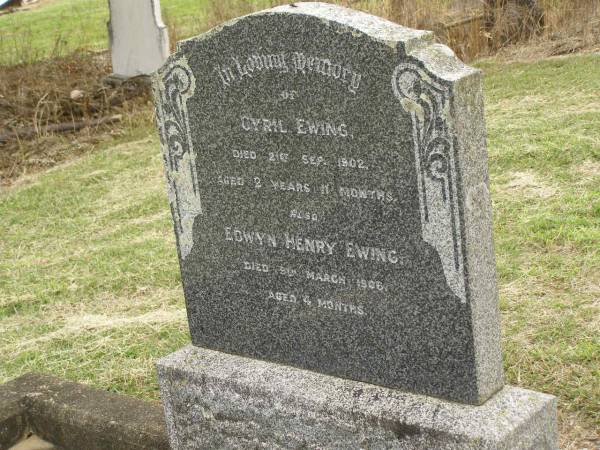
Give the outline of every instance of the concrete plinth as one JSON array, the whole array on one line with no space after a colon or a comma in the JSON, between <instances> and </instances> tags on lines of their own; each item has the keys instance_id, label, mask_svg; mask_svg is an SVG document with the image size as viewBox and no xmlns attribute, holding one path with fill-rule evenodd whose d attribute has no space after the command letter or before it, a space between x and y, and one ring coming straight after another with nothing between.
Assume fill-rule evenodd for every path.
<instances>
[{"instance_id":1,"label":"concrete plinth","mask_svg":"<svg viewBox=\"0 0 600 450\"><path fill-rule=\"evenodd\" d=\"M188 346L158 361L157 365L159 380L171 445L175 449L222 448L415 449L558 449L556 397L515 387L507 386L481 406L464 405L281 365L195 347Z\"/></svg>"},{"instance_id":2,"label":"concrete plinth","mask_svg":"<svg viewBox=\"0 0 600 450\"><path fill-rule=\"evenodd\" d=\"M46 375L36 374L26 374L0 386L0 450L34 449L63 450L168 450L169 446L164 425L163 408L156 402L147 402L127 396L104 391Z\"/></svg>"}]
</instances>

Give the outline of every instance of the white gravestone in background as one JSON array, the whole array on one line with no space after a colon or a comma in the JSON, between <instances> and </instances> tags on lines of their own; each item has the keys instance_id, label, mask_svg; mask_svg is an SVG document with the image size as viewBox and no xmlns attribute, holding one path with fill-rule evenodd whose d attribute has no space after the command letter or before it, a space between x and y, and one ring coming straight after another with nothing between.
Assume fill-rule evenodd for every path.
<instances>
[{"instance_id":1,"label":"white gravestone in background","mask_svg":"<svg viewBox=\"0 0 600 450\"><path fill-rule=\"evenodd\" d=\"M111 51L112 57L113 75L126 78L142 75L147 75L153 72L164 63L169 54L169 43L167 27L162 23L159 0L109 0L110 18L108 25Z\"/></svg>"}]
</instances>

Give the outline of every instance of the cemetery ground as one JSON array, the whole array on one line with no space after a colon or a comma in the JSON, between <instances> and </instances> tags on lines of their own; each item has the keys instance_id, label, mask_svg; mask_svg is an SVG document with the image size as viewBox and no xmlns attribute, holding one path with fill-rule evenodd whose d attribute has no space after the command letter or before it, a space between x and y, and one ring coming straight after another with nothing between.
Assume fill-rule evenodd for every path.
<instances>
[{"instance_id":1,"label":"cemetery ground","mask_svg":"<svg viewBox=\"0 0 600 450\"><path fill-rule=\"evenodd\" d=\"M42 0L43 6L24 13L7 14L0 17L0 65L30 62L49 57L63 56L83 48L90 50L104 50L107 46L106 22L110 19L106 2L101 0ZM258 9L269 7L277 2L273 0L230 0L226 3L218 0L162 0L161 5L163 20L169 27L171 42L176 42L182 38L194 35L228 18Z\"/></svg>"},{"instance_id":2,"label":"cemetery ground","mask_svg":"<svg viewBox=\"0 0 600 450\"><path fill-rule=\"evenodd\" d=\"M99 0L45 0L43 6L24 13L17 13L0 16L0 28L5 30L0 36L0 64L11 64L34 61L44 57L65 55L81 48L100 50L107 48L106 23L109 17L106 2ZM164 18L175 25L183 33L188 35L195 28L206 22L206 4L211 0L164 0L161 4Z\"/></svg>"},{"instance_id":3,"label":"cemetery ground","mask_svg":"<svg viewBox=\"0 0 600 450\"><path fill-rule=\"evenodd\" d=\"M146 399L158 399L154 361L190 342L157 134L148 96L128 95L126 86L115 104L96 99L106 111L123 113L122 123L68 136L48 136L24 147L46 146L45 157L61 164L46 170L42 160L34 173L13 177L0 195L0 383L30 371L43 372ZM558 395L562 449L593 448L600 442L600 254L600 98L599 56L589 55L510 63L492 58L475 63L485 71L486 114L505 362L508 383Z\"/></svg>"},{"instance_id":4,"label":"cemetery ground","mask_svg":"<svg viewBox=\"0 0 600 450\"><path fill-rule=\"evenodd\" d=\"M149 105L139 108L115 136L97 146L95 150L49 170L20 178L0 196L0 272L9 275L0 277L0 383L30 371L44 372L143 398L157 399L158 393L153 365L156 359L185 345L189 340L169 208L166 199L161 156ZM585 448L585 441L597 440L600 423L600 321L600 200L600 128L598 56L578 56L527 63L504 64L488 58L478 64L486 73L486 100L492 194L495 213L495 237L504 335L505 367L509 383L557 395L560 400L561 435L564 448Z\"/></svg>"}]
</instances>

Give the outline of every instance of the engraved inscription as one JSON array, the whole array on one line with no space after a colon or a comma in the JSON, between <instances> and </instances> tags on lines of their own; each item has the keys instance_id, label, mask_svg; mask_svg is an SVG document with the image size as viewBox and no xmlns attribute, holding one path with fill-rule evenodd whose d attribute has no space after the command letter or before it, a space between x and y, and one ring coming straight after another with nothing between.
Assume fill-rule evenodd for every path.
<instances>
[{"instance_id":1,"label":"engraved inscription","mask_svg":"<svg viewBox=\"0 0 600 450\"><path fill-rule=\"evenodd\" d=\"M270 54L258 53L242 56L233 56L214 66L213 71L216 75L223 89L227 89L248 79L252 79L266 73L287 74L306 76L313 74L331 79L343 86L352 94L356 94L361 86L362 74L357 72L350 66L323 56L311 55L298 51L290 53L283 52ZM294 99L298 93L292 90L282 93L282 99Z\"/></svg>"},{"instance_id":2,"label":"engraved inscription","mask_svg":"<svg viewBox=\"0 0 600 450\"><path fill-rule=\"evenodd\" d=\"M241 116L240 123L242 129L247 132L264 133L277 133L286 134L291 132L300 135L329 136L345 138L349 136L348 126L344 123L337 123L333 121L319 119L297 118L294 123L290 124L286 123L282 119L274 118L258 118L246 116Z\"/></svg>"},{"instance_id":3,"label":"engraved inscription","mask_svg":"<svg viewBox=\"0 0 600 450\"><path fill-rule=\"evenodd\" d=\"M346 278L342 275L335 274L335 273L331 274L323 272L306 271L306 276L307 280L316 281L324 283L328 283L340 285L346 285Z\"/></svg>"},{"instance_id":4,"label":"engraved inscription","mask_svg":"<svg viewBox=\"0 0 600 450\"><path fill-rule=\"evenodd\" d=\"M400 260L396 249L373 246L353 241L332 241L317 237L284 232L280 234L243 229L227 226L224 230L224 240L233 243L251 246L269 246L275 248L282 248L299 252L305 252L329 256L341 254L347 258L368 262L398 264Z\"/></svg>"},{"instance_id":5,"label":"engraved inscription","mask_svg":"<svg viewBox=\"0 0 600 450\"><path fill-rule=\"evenodd\" d=\"M195 90L195 82L182 59L177 70L162 81L160 95L173 97L177 106L172 112L162 111L161 116L170 118L162 125L163 139L172 141L177 151L171 151L166 165L183 260L191 250L193 221L200 213L200 182L222 195L220 202L231 206L231 215L212 235L203 238L206 244L224 248L223 262L259 283L264 300L292 307L312 308L325 314L338 314L364 317L371 311L361 295L382 296L401 276L380 272L384 266L399 271L410 270L406 247L415 245L411 237L399 235L393 240L370 232L392 217L398 221L405 213L402 193L395 182L380 175L394 169L392 153L382 150L366 136L372 130L334 109L295 110L289 106L309 92L310 84L329 79L345 87L347 93L356 95L367 80L350 65L300 51L267 53L259 52L244 56L226 57L211 69L222 87L222 96L239 92L233 88L247 80L246 90L260 85L262 77L296 77L292 88L262 90L257 95L267 106L232 113L221 121L221 129L234 130L239 139L229 140L231 148L215 148L203 164L209 168L199 181L187 116L186 103ZM465 303L466 298L456 186L457 179L448 109L449 92L445 85L430 78L423 69L404 61L393 70L393 91L403 110L409 114L417 177L417 187L422 239L438 251L449 288ZM275 224L262 227L245 204L257 206ZM316 226L341 227L344 231L322 234ZM352 228L352 221L365 222L356 234ZM282 258L290 259L290 265L282 264Z\"/></svg>"}]
</instances>

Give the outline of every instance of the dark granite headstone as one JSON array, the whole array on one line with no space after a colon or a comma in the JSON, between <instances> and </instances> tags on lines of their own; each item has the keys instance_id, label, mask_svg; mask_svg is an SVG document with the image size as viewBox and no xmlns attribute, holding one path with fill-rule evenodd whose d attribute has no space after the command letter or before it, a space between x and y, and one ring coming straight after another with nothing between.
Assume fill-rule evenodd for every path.
<instances>
[{"instance_id":1,"label":"dark granite headstone","mask_svg":"<svg viewBox=\"0 0 600 450\"><path fill-rule=\"evenodd\" d=\"M183 42L154 79L158 118L192 340L196 346L272 361L346 378L479 405L503 386L497 297L480 72L462 64L448 48L433 43L432 33L408 29L387 21L332 5L299 3L236 19L199 37Z\"/></svg>"}]
</instances>

